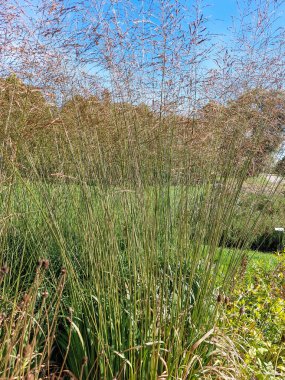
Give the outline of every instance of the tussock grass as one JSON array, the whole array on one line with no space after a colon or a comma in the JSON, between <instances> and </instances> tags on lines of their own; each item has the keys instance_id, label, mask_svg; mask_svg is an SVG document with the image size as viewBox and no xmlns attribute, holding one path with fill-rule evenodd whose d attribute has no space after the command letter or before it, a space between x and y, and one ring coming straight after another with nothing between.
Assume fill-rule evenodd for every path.
<instances>
[{"instance_id":1,"label":"tussock grass","mask_svg":"<svg viewBox=\"0 0 285 380\"><path fill-rule=\"evenodd\" d=\"M217 294L228 297L235 273L243 260L243 249L250 240L250 233L257 225L259 217L249 213L235 242L236 249L225 252L245 180L255 170L269 165L271 154L280 142L284 99L276 79L284 77L277 63L282 55L283 44L272 44L275 38L282 39L278 31L268 36L266 26L278 4L271 7L267 1L250 10L249 15L262 17L257 26L248 25L248 16L242 15L241 33L246 31L242 47L252 46L252 57L258 56L260 65L253 65L246 50L230 57L226 46L221 49L212 43L202 11L204 2L193 2L190 9L184 1L134 2L77 2L70 7L64 2L43 2L38 6L26 9L23 1L22 12L9 0L0 18L6 47L0 84L1 126L0 264L11 269L1 284L2 299L7 301L0 307L10 309L0 332L0 377L55 378L138 380L188 379L203 376L203 369L210 361L212 346L209 341L216 334ZM31 294L33 301L27 314L18 313L18 305L24 293ZM38 260L48 260L49 268L43 280L36 270ZM39 294L43 283L53 298L49 305ZM215 72L209 69L209 60L221 63ZM252 43L252 33L259 36L260 44ZM29 347L32 357L28 362L24 347ZM13 336L9 323L16 327L15 342ZM235 36L240 48L240 33ZM246 61L240 66L241 55Z\"/></svg>"},{"instance_id":2,"label":"tussock grass","mask_svg":"<svg viewBox=\"0 0 285 380\"><path fill-rule=\"evenodd\" d=\"M29 273L40 257L47 257L50 262L51 287L63 265L66 269L68 278L65 290L63 311L66 317L60 319L54 347L57 347L59 361L78 378L156 378L163 375L186 377L197 370L193 354L198 356L203 362L209 349L203 340L195 346L215 325L217 291L227 294L233 275L242 256L239 250L227 250L222 252L218 247L225 228L221 221L230 220L239 189L225 187L225 193L219 192L208 181L199 185L177 186L163 183L159 186L133 186L129 188L92 186L83 182L77 184L34 182L20 177L18 182L6 188L2 195L10 200L9 211L10 217L5 218L5 231L2 235L5 257L15 269L11 275L11 283L22 281L18 286L24 289L32 277ZM68 312L67 307L72 307L72 314Z\"/></svg>"}]
</instances>

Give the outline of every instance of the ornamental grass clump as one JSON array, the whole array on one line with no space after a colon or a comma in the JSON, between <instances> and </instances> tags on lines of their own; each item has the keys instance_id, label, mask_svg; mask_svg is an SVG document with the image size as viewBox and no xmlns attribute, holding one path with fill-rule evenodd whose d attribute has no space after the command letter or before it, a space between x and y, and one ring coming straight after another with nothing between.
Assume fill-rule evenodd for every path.
<instances>
[{"instance_id":1,"label":"ornamental grass clump","mask_svg":"<svg viewBox=\"0 0 285 380\"><path fill-rule=\"evenodd\" d=\"M6 317L15 328L15 345L10 346L12 328L2 331L4 348L0 353L3 377L47 377L51 374L82 379L153 380L171 378L181 379L202 378L217 334L215 329L217 312L223 305L229 309L234 276L243 258L241 251L250 241L249 231L257 227L258 220L250 211L234 241L234 250L227 249L234 228L233 223L248 178L270 167L272 155L282 140L284 93L276 83L284 77L281 65L277 65L284 49L281 30L267 34L268 24L281 5L265 1L240 10L240 30L233 30L231 46L238 46L238 52L228 48L227 41L217 41L209 30L204 1L108 1L22 1L21 6L13 0L1 1L0 22L5 53L2 60L0 84L1 171L0 216L1 261L11 269L1 282ZM21 301L19 294L27 294Z\"/></svg>"}]
</instances>

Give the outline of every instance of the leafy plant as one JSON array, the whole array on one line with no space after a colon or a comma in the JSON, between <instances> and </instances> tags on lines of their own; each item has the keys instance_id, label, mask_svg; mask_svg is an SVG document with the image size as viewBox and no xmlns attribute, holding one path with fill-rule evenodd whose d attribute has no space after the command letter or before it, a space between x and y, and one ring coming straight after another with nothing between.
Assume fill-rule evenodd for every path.
<instances>
[{"instance_id":1,"label":"leafy plant","mask_svg":"<svg viewBox=\"0 0 285 380\"><path fill-rule=\"evenodd\" d=\"M257 266L250 278L246 277L238 281L235 289L229 300L224 304L220 303L220 325L226 335L233 341L240 358L239 362L244 368L244 373L242 379L253 377L257 379L273 379L285 376L285 344L284 340L285 324L285 314L284 283L285 269L284 258L273 271L264 270L261 266Z\"/></svg>"}]
</instances>

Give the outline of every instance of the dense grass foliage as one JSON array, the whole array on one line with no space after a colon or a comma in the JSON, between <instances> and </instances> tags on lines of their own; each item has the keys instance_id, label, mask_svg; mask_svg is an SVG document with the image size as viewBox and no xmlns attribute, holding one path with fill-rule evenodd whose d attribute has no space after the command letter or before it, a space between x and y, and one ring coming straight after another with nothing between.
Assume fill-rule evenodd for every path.
<instances>
[{"instance_id":1,"label":"dense grass foliage","mask_svg":"<svg viewBox=\"0 0 285 380\"><path fill-rule=\"evenodd\" d=\"M45 335L52 348L47 357L53 368L71 371L77 378L114 378L155 379L164 372L171 376L186 378L198 371L198 359L207 361L208 346L198 341L207 333L212 334L217 308L217 288L227 293L232 285L233 274L245 255L239 250L223 250L217 247L222 240L225 245L224 230L227 218L232 219L237 206L227 207L233 196L225 185L226 192L221 195L221 189L209 183L192 186L149 186L145 188L128 188L91 186L85 183L50 183L30 181L19 177L16 181L4 183L1 194L3 219L2 240L2 263L8 263L11 270L5 281L9 285L2 289L5 298L17 291L16 303L33 283L36 264L43 257L49 260L47 289L49 293L53 293L62 268L66 268L67 282L60 300L62 316L56 319L55 342ZM34 354L45 358L40 336L32 345ZM37 373L37 361L21 371ZM53 318L41 316L41 308L35 310L43 320L44 330L49 327L44 318Z\"/></svg>"},{"instance_id":2,"label":"dense grass foliage","mask_svg":"<svg viewBox=\"0 0 285 380\"><path fill-rule=\"evenodd\" d=\"M279 27L280 2L248 1L237 23L240 27L223 47L207 26L204 0L92 1L0 0L0 40L1 44L0 93L0 379L148 380L229 378L233 367L213 371L214 341L221 337L217 327L221 296L232 294L238 276L246 268L248 247L259 248L265 234L270 233L274 224L282 221L284 208L277 185L266 181L251 195L247 186L248 177L272 167L273 157L282 142L285 116L285 99L283 85L284 34Z\"/></svg>"},{"instance_id":3,"label":"dense grass foliage","mask_svg":"<svg viewBox=\"0 0 285 380\"><path fill-rule=\"evenodd\" d=\"M48 260L40 260L33 274L33 279L29 285L23 274L17 281L9 274L15 272L5 265L2 266L0 274L1 293L0 308L0 339L1 343L0 352L0 369L1 377L5 379L10 377L25 378L29 376L39 375L48 377L54 369L54 363L52 359L52 353L54 349L55 335L57 330L61 299L65 283L66 271L62 270L60 277L53 287L48 280L46 274L49 264ZM25 280L25 286L21 283Z\"/></svg>"},{"instance_id":4,"label":"dense grass foliage","mask_svg":"<svg viewBox=\"0 0 285 380\"><path fill-rule=\"evenodd\" d=\"M81 139L76 140L76 146L67 136L60 147L70 153L74 152L73 160L76 176L61 174L45 178L37 164L37 155L25 144L26 173L33 172L31 176L23 175L22 168L13 160L6 161L7 168L4 172L1 189L2 247L1 264L11 269L7 279L9 286L2 289L6 298L8 291L16 305L32 285L38 260L49 260L47 292L53 293L63 267L67 277L64 290L58 301L61 312L54 321L55 337L49 337L49 320L54 317L49 309L42 318L38 295L34 294L36 311L39 315L50 348L48 353L42 345L40 335L31 332L33 355L43 358L20 370L41 377L44 373L40 367L44 360L46 370L59 376L62 371L70 371L77 379L156 379L164 376L188 379L200 373L200 363L208 364L210 347L205 341L214 334L218 306L216 300L218 290L227 293L232 286L235 272L244 259L245 253L240 249L251 243L251 235L248 231L258 230L259 219L253 212L249 218L244 187L252 157L248 157L241 168L234 163L236 145L225 155L213 155L211 160L197 162L184 150L183 163L194 165L196 177L187 181L180 173L181 183L173 185L171 154L168 160L158 160L154 181L145 180L154 167L150 161L140 161L140 151L120 156L120 165L113 168L120 181L107 180L109 173L109 162L99 161L91 154L86 162L85 151L86 136L83 130ZM242 230L235 232L237 244L229 239L238 215ZM8 354L4 370L11 366L12 375L14 366ZM224 251L222 247L230 245L239 249ZM130 168L132 175L122 176L121 167L127 174ZM157 151L161 154L166 147L158 145ZM96 179L91 182L89 172ZM267 211L262 208L259 217ZM171 139L166 142L171 146Z\"/></svg>"}]
</instances>

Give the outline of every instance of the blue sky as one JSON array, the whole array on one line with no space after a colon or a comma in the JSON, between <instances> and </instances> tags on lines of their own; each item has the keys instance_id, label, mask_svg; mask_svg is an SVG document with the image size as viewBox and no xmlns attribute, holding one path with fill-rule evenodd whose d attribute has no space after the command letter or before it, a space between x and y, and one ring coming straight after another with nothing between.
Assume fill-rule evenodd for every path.
<instances>
[{"instance_id":1,"label":"blue sky","mask_svg":"<svg viewBox=\"0 0 285 380\"><path fill-rule=\"evenodd\" d=\"M275 29L280 26L284 28L285 24L285 0L177 0L178 4L184 4L188 10L184 13L186 17L182 23L182 27L185 31L185 36L189 36L188 24L195 20L195 15L192 11L194 4L200 4L203 13L207 20L207 30L214 37L209 39L209 44L215 43L218 49L223 46L239 55L240 48L240 44L232 40L232 34L230 29L233 24L232 18L238 19L240 11L246 11L250 4L252 10L260 3L269 4L271 20L275 19L277 14L273 12L274 5L279 3L278 16L281 16L272 29ZM94 9L95 5L100 3L107 4L103 8L109 9L115 7L120 14L121 26L123 31L128 27L128 19L124 25L124 5L126 6L132 20L144 18L143 14L152 21L152 17L154 13L153 21L156 23L160 17L160 6L163 0L60 0L45 0L47 4L51 5L58 2L60 8L63 3L67 7L75 5L83 6L83 11L75 14L69 15L64 18L65 28L66 32L72 34L75 29L84 27L88 30L91 30L90 36L83 33L77 36L78 40L77 42L83 46L82 50L85 51L85 45L89 47L92 55L92 48L95 52L97 47L94 43L94 39L93 28L87 26L90 23L96 25L97 21ZM44 0L10 0L17 1L20 5L29 3L36 7L41 4ZM204 62L207 68L216 68L209 55L209 59ZM27 15L33 17L33 12L29 6L25 8ZM247 22L256 22L257 17L255 12L255 16L248 17ZM150 13L146 11L152 3L152 9ZM143 4L146 12L140 13ZM177 2L174 0L168 0L174 5ZM90 70L93 70L95 66L93 64ZM71 52L71 60L74 52ZM54 39L50 42L56 43ZM50 12L45 12L47 16ZM133 5L135 9L131 9ZM212 58L216 58L213 54ZM250 39L252 37L246 36Z\"/></svg>"},{"instance_id":2,"label":"blue sky","mask_svg":"<svg viewBox=\"0 0 285 380\"><path fill-rule=\"evenodd\" d=\"M257 0L210 0L204 12L208 19L208 27L212 34L226 35L230 35L229 29L232 25L232 19L238 17L241 11L246 11L248 7L248 3L252 3L252 10L256 5L253 4L260 2ZM285 26L285 4L284 0L267 0L268 4L270 4L271 10L272 11L274 5L279 5L279 9L271 16L278 18L274 23L274 28L282 27L283 29ZM189 0L189 4L193 1ZM267 1L265 0L262 2L264 3Z\"/></svg>"},{"instance_id":3,"label":"blue sky","mask_svg":"<svg viewBox=\"0 0 285 380\"><path fill-rule=\"evenodd\" d=\"M211 25L211 29L212 33L227 33L227 28L231 26L232 16L236 15L238 11L237 6L235 0L213 0L206 9L206 13L209 18L209 24Z\"/></svg>"},{"instance_id":4,"label":"blue sky","mask_svg":"<svg viewBox=\"0 0 285 380\"><path fill-rule=\"evenodd\" d=\"M261 0L200 0L201 5L204 7L203 12L208 19L208 27L211 33L214 34L224 35L229 34L228 28L232 26L232 17L237 17L239 13L239 8L244 10L248 7L248 3L257 3ZM276 26L285 27L285 4L284 0L267 0L269 4L281 4L279 12L280 19L276 24ZM92 6L92 1L88 0L63 0L63 2L67 7L73 5L84 4ZM140 7L144 3L146 7L152 3L159 3L159 0L126 0L126 4L128 2ZM195 4L196 0L181 0L182 3L186 4L189 9ZM29 3L35 6L41 4L42 0L29 0ZM27 0L18 0L19 5L27 4ZM26 12L31 15L29 7L26 7ZM119 1L114 1L114 4L124 2L123 0ZM53 0L49 0L52 5ZM96 0L99 4L99 0ZM266 3L266 0L262 1ZM198 4L199 0L197 0Z\"/></svg>"}]
</instances>

